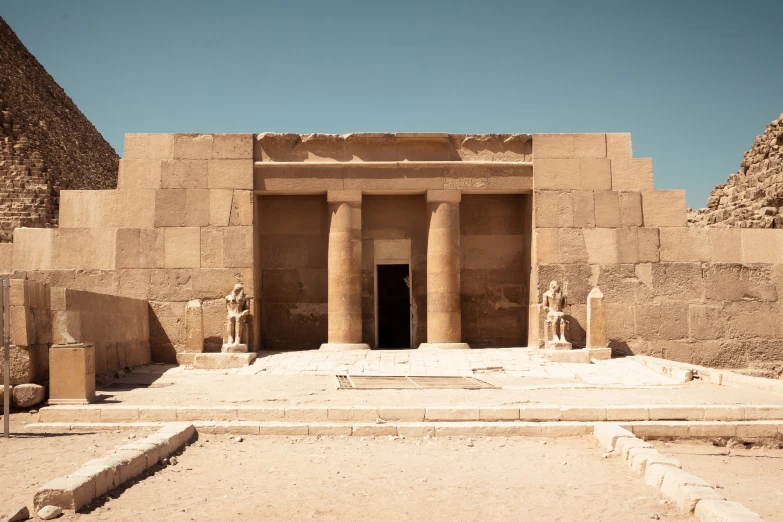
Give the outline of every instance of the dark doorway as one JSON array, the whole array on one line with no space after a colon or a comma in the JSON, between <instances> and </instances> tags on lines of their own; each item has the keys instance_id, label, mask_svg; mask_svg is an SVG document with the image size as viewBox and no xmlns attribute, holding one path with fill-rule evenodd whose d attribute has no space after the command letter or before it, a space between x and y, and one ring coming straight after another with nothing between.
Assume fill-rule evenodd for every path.
<instances>
[{"instance_id":1,"label":"dark doorway","mask_svg":"<svg viewBox=\"0 0 783 522\"><path fill-rule=\"evenodd\" d=\"M391 264L389 265L377 265L378 341L378 348L388 349L393 348L410 348L410 290L406 280L409 276L409 264Z\"/></svg>"}]
</instances>

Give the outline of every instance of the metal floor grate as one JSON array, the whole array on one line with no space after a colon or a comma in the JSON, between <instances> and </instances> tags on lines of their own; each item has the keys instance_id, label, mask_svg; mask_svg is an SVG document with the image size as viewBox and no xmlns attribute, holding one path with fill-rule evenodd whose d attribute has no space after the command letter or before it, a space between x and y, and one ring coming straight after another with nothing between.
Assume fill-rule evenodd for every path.
<instances>
[{"instance_id":1,"label":"metal floor grate","mask_svg":"<svg viewBox=\"0 0 783 522\"><path fill-rule=\"evenodd\" d=\"M473 377L447 376L370 376L336 375L339 385L339 389L361 389L365 390L378 389L497 389L498 387Z\"/></svg>"}]
</instances>

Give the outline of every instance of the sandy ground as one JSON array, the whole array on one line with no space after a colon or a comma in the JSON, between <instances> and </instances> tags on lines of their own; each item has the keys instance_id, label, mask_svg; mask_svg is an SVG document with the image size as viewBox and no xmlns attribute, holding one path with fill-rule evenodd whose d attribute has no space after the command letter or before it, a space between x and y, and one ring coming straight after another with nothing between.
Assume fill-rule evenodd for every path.
<instances>
[{"instance_id":1,"label":"sandy ground","mask_svg":"<svg viewBox=\"0 0 783 522\"><path fill-rule=\"evenodd\" d=\"M0 514L5 514L11 507L26 504L32 513L32 499L35 492L41 485L52 479L69 474L79 468L86 461L106 455L107 451L130 441L130 432L119 433L111 432L52 434L35 434L25 433L23 428L31 416L29 413L16 413L11 416L11 436L8 440L0 436ZM132 434L144 436L154 430L138 430Z\"/></svg>"},{"instance_id":2,"label":"sandy ground","mask_svg":"<svg viewBox=\"0 0 783 522\"><path fill-rule=\"evenodd\" d=\"M191 371L154 365L127 374L99 392L100 400L106 404L177 406L227 406L231 405L276 406L315 405L337 403L344 406L357 405L382 406L386 405L429 406L440 404L486 405L551 404L567 405L598 406L645 404L783 404L783 395L760 390L715 385L696 380L685 384L648 386L596 385L581 382L513 377L502 374L477 374L476 377L501 387L501 389L465 390L339 390L335 376L317 376L229 375L218 372Z\"/></svg>"},{"instance_id":3,"label":"sandy ground","mask_svg":"<svg viewBox=\"0 0 783 522\"><path fill-rule=\"evenodd\" d=\"M658 491L630 474L618 459L601 459L602 450L592 438L542 439L465 439L403 440L344 438L273 438L247 437L240 443L226 436L203 436L183 452L177 465L164 468L79 516L79 520L129 521L159 519L176 521L257 520L385 521L389 520L504 521L514 520L611 521L648 520L653 512L668 521L687 520L672 506L662 502Z\"/></svg>"},{"instance_id":4,"label":"sandy ground","mask_svg":"<svg viewBox=\"0 0 783 522\"><path fill-rule=\"evenodd\" d=\"M742 447L715 447L710 442L690 441L679 441L669 443L655 442L657 450L680 460L684 469L715 485L719 484L723 486L721 493L729 500L740 502L760 515L768 522L783 522L783 450L758 447L746 449Z\"/></svg>"}]
</instances>

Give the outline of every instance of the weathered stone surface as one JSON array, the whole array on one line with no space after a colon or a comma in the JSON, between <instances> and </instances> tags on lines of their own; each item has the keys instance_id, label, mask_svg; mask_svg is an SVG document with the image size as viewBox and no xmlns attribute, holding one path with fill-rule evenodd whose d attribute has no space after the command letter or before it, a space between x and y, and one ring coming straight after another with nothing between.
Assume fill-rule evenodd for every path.
<instances>
[{"instance_id":1,"label":"weathered stone surface","mask_svg":"<svg viewBox=\"0 0 783 522\"><path fill-rule=\"evenodd\" d=\"M13 507L7 515L7 522L18 522L29 519L29 509L25 506Z\"/></svg>"},{"instance_id":2,"label":"weathered stone surface","mask_svg":"<svg viewBox=\"0 0 783 522\"><path fill-rule=\"evenodd\" d=\"M28 383L30 384L20 384L14 387L12 393L12 397L15 405L20 408L29 408L43 402L46 392L46 387L36 384Z\"/></svg>"},{"instance_id":3,"label":"weathered stone surface","mask_svg":"<svg viewBox=\"0 0 783 522\"><path fill-rule=\"evenodd\" d=\"M59 517L63 513L61 508L57 506L48 505L38 510L37 514L40 519L45 520L50 520Z\"/></svg>"}]
</instances>

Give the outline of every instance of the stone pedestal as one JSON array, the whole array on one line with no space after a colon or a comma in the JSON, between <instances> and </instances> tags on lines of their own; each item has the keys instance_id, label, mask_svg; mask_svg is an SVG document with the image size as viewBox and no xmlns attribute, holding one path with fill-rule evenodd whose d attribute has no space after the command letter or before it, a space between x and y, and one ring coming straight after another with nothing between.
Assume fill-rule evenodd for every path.
<instances>
[{"instance_id":1,"label":"stone pedestal","mask_svg":"<svg viewBox=\"0 0 783 522\"><path fill-rule=\"evenodd\" d=\"M79 343L81 344L52 345L49 351L49 381L50 393L49 404L87 404L95 400L95 349L91 344Z\"/></svg>"},{"instance_id":2,"label":"stone pedestal","mask_svg":"<svg viewBox=\"0 0 783 522\"><path fill-rule=\"evenodd\" d=\"M222 347L221 352L226 353L249 353L248 344L240 343L242 344L224 344Z\"/></svg>"},{"instance_id":3,"label":"stone pedestal","mask_svg":"<svg viewBox=\"0 0 783 522\"><path fill-rule=\"evenodd\" d=\"M324 351L339 351L369 349L369 345L362 343L361 272L362 253L361 228L361 208L362 196L361 191L328 191L327 196L331 218L329 234L328 257L328 341L319 348Z\"/></svg>"},{"instance_id":4,"label":"stone pedestal","mask_svg":"<svg viewBox=\"0 0 783 522\"><path fill-rule=\"evenodd\" d=\"M420 345L419 349L470 349L469 345L463 342L461 338L460 256L459 204L462 193L458 190L429 190L427 194L427 210L430 217L429 225L427 255L427 342Z\"/></svg>"},{"instance_id":5,"label":"stone pedestal","mask_svg":"<svg viewBox=\"0 0 783 522\"><path fill-rule=\"evenodd\" d=\"M545 349L550 350L572 350L572 343L563 341L556 341L550 340L545 343Z\"/></svg>"},{"instance_id":6,"label":"stone pedestal","mask_svg":"<svg viewBox=\"0 0 783 522\"><path fill-rule=\"evenodd\" d=\"M193 369L225 369L240 368L252 364L258 355L254 352L247 353L203 353L195 354L193 361Z\"/></svg>"}]
</instances>

